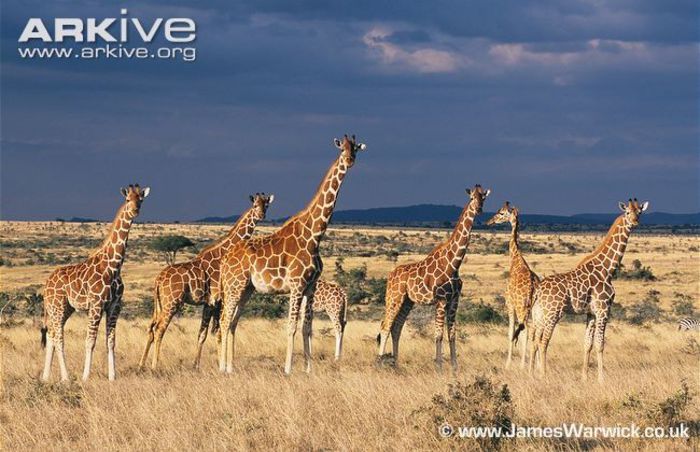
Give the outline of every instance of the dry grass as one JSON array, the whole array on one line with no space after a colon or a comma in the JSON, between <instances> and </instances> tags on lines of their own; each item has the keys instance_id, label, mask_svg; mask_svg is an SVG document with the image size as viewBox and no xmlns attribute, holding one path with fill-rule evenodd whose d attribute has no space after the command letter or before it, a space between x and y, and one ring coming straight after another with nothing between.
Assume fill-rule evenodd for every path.
<instances>
[{"instance_id":1,"label":"dry grass","mask_svg":"<svg viewBox=\"0 0 700 452\"><path fill-rule=\"evenodd\" d=\"M605 384L580 383L583 325L569 322L558 326L551 345L551 375L546 379L531 379L518 366L504 371L505 326L462 325L458 348L460 369L457 375L436 372L433 366L434 341L409 331L402 339L402 360L398 369L378 369L375 364L377 322L354 321L351 311L342 363L332 363L333 339L320 333L330 325L324 321L315 321L314 370L310 376L302 372L302 356L295 357L295 374L283 377L284 322L243 318L237 337L236 373L222 377L215 369L215 341L207 343L201 372L191 370L198 320L179 317L166 334L161 370L139 373L136 368L145 338L146 319L120 321L118 328L117 365L119 380L107 383L104 341L98 342L93 379L85 384L42 384L37 379L44 360L37 327L26 317L0 327L0 450L65 449L270 449L392 450L474 448L478 445L467 440L438 438L435 425L414 413L430 405L434 394L444 394L450 381L472 382L478 374L509 387L513 403L513 420L519 425L555 426L565 422L580 422L591 426L635 423L655 426L659 403L677 393L685 380L694 398L679 419L700 421L700 347L691 335L678 333L670 320L641 329L613 319L607 334ZM697 253L687 249L698 244L698 237L633 236L624 262L639 258L660 278L655 282L616 281L618 301L623 305L639 300L649 289L659 290L662 308L668 309L675 291L691 295L697 309L700 278ZM224 233L224 226L137 225L131 238L129 257L124 269L127 304L149 295L153 277L163 264L143 246L143 239L162 233L181 233L199 241ZM466 299L491 301L504 290L503 272L508 268L507 255L478 253L479 241L463 270ZM521 440L504 442L505 449L587 448L697 449L697 437L689 442L678 440ZM0 238L4 241L29 241L53 237L61 227L63 236L100 237L105 226L50 225L46 223L1 223ZM26 251L16 252L12 268L0 267L1 290L10 292L41 285L53 266L22 264ZM72 375L78 375L82 367L85 318L75 314L67 326L67 358ZM554 252L527 256L538 272L545 274L574 265L583 255ZM344 251L346 269L366 263L370 277L383 277L396 264L383 256L364 257ZM546 246L560 239L590 250L602 234L539 234L528 239ZM442 231L408 231L396 240L417 244L445 236ZM354 231L334 229L329 241L337 245L355 240ZM69 249L60 243L51 252L85 255L88 248ZM363 236L399 234L390 230L359 230ZM479 233L481 237L506 240L505 234ZM334 256L325 259L327 272L332 271ZM401 255L399 262L416 257Z\"/></svg>"},{"instance_id":2,"label":"dry grass","mask_svg":"<svg viewBox=\"0 0 700 452\"><path fill-rule=\"evenodd\" d=\"M249 319L241 323L234 375L226 377L216 372L214 342L207 347L202 372L190 371L196 327L194 319L181 319L168 333L161 371L140 373L135 369L144 338L145 320L120 323L118 353L119 379L111 385L106 380L104 346L99 344L94 379L86 384L43 384L37 381L43 355L38 345L38 332L28 322L2 332L5 389L0 410L0 434L7 449L88 449L98 446L115 449L241 449L253 448L318 449L440 449L460 446L462 440L441 440L434 435L436 425L416 425L412 413L426 404L454 378L449 372L437 373L432 366L433 341L405 334L403 360L398 370L375 368L375 324L360 322L349 323L346 352L340 365L332 363L332 338L315 338L316 366L311 376L302 373L301 356L297 356L295 373L289 378L282 376L284 322ZM509 386L515 406L515 422L521 425L553 425L573 421L591 425L615 425L631 422L650 423L644 410L622 408L627 399L637 396L653 404L673 394L685 379L697 396L698 388L698 357L680 352L686 337L664 326L643 330L630 326L610 328L606 370L608 378L604 385L580 383L581 325L566 324L556 332L552 346L552 375L545 380L531 379L518 368L503 371L504 328L463 326L469 337L459 342L460 382L481 374ZM83 324L74 320L68 329L68 360L71 371L77 375L82 365ZM570 441L566 447L578 448L592 445L661 448L692 447L688 442L602 441L593 443ZM536 448L552 442L519 440L516 446ZM686 414L689 419L700 419L697 403ZM319 321L317 331L328 324Z\"/></svg>"}]
</instances>

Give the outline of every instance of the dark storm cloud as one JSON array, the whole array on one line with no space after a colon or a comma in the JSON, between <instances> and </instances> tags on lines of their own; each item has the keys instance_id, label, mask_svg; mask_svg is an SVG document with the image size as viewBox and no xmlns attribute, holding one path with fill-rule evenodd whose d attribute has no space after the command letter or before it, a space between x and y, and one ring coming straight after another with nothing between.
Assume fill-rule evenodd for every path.
<instances>
[{"instance_id":1,"label":"dark storm cloud","mask_svg":"<svg viewBox=\"0 0 700 452\"><path fill-rule=\"evenodd\" d=\"M614 210L617 200L633 196L651 198L654 211L698 211L698 59L697 2L577 2L565 1L389 2L140 2L127 5L131 18L192 17L198 23L196 63L157 61L26 61L17 57L17 38L28 17L117 17L120 7L108 2L8 2L2 3L2 217L7 218L52 218L56 216L110 217L118 200L118 186L137 181L154 187L144 219L187 219L238 212L245 207L248 192L267 191L281 194L269 214L273 217L287 215L305 204L335 153L330 139L345 132L357 132L370 148L359 159L340 198L339 209L419 203L463 203L463 187L478 182L494 188L494 205L508 197L530 212L561 213Z\"/></svg>"}]
</instances>

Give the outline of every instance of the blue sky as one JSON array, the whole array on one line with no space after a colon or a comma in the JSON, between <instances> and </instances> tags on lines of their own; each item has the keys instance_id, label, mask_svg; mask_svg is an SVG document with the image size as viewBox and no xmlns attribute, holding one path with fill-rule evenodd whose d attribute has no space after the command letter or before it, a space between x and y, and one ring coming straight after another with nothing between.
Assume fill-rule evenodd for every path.
<instances>
[{"instance_id":1,"label":"blue sky","mask_svg":"<svg viewBox=\"0 0 700 452\"><path fill-rule=\"evenodd\" d=\"M153 186L141 220L189 220L211 215L229 215L247 208L247 194L260 191L277 193L270 217L287 216L305 205L336 153L332 138L353 132L369 146L345 180L337 209L430 203L463 204L464 188L478 182L494 190L486 208L491 211L507 198L524 212L562 214L615 211L618 200L634 197L650 199L652 211L699 212L698 99L699 64L698 5L696 1L425 1L284 2L277 0L238 2L153 1L116 4L105 1L46 2L9 0L2 3L2 125L1 212L3 219L49 219L75 216L110 218L120 202L119 187L134 182ZM197 61L95 61L21 60L16 43L28 17L118 17L121 6L143 21L158 17L191 17L197 22Z\"/></svg>"}]
</instances>

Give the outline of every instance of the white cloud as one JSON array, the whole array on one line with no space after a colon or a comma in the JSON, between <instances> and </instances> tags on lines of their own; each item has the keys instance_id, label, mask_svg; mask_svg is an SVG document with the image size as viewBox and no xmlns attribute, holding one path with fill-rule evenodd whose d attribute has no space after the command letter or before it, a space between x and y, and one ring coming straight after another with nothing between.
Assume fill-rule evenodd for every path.
<instances>
[{"instance_id":1,"label":"white cloud","mask_svg":"<svg viewBox=\"0 0 700 452\"><path fill-rule=\"evenodd\" d=\"M457 71L460 67L460 61L459 56L448 51L426 47L410 50L405 49L398 45L386 40L391 35L391 31L383 28L376 27L367 32L363 37L363 42L368 48L372 49L382 62L384 64L388 66L397 66L410 69L422 73L448 73Z\"/></svg>"}]
</instances>

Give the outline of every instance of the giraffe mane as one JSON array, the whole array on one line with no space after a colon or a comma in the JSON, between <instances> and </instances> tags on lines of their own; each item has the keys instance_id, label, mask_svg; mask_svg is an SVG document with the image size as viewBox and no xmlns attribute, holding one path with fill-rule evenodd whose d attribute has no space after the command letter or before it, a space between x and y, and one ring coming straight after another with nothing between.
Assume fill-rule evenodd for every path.
<instances>
[{"instance_id":1,"label":"giraffe mane","mask_svg":"<svg viewBox=\"0 0 700 452\"><path fill-rule=\"evenodd\" d=\"M102 253L110 241L113 232L117 221L121 216L123 212L126 207L126 202L124 202L117 211L117 212L105 237L99 247L92 251L88 258L94 257Z\"/></svg>"},{"instance_id":2,"label":"giraffe mane","mask_svg":"<svg viewBox=\"0 0 700 452\"><path fill-rule=\"evenodd\" d=\"M617 217L609 229L604 238L596 248L595 250L581 260L576 266L577 267L583 266L589 262L593 259L603 250L611 236L616 231L619 226L624 220L624 214Z\"/></svg>"}]
</instances>

